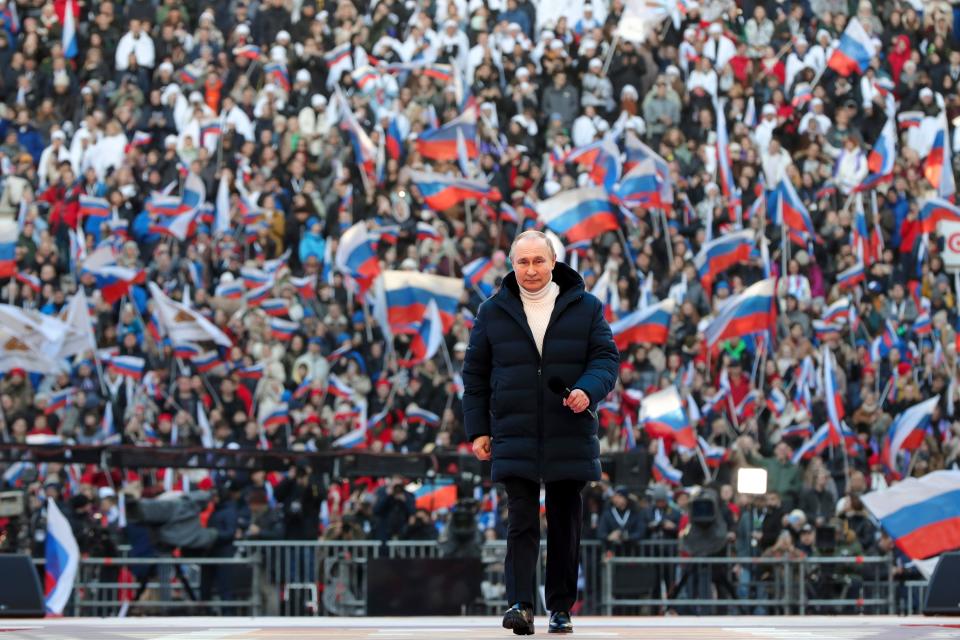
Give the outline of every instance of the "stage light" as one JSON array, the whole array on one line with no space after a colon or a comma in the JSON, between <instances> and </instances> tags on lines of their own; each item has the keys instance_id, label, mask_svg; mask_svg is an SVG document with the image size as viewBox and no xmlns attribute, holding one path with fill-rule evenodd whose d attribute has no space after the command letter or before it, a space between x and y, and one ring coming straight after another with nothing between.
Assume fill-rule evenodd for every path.
<instances>
[{"instance_id":1,"label":"stage light","mask_svg":"<svg viewBox=\"0 0 960 640\"><path fill-rule=\"evenodd\" d=\"M737 473L737 489L738 493L748 495L761 495L766 493L767 489L767 471L762 468L740 468Z\"/></svg>"}]
</instances>

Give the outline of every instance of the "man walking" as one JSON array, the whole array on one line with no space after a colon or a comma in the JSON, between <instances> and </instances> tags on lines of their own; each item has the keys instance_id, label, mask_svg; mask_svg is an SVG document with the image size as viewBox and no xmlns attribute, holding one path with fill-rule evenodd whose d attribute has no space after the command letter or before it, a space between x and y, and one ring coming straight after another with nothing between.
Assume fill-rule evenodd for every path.
<instances>
[{"instance_id":1,"label":"man walking","mask_svg":"<svg viewBox=\"0 0 960 640\"><path fill-rule=\"evenodd\" d=\"M572 633L569 612L576 600L582 511L581 492L586 482L600 479L598 428L595 408L614 387L620 360L599 300L585 291L583 279L573 269L557 261L552 244L542 232L530 230L517 235L509 253L514 270L505 277L499 292L480 306L463 367L465 429L478 459L492 461L492 480L504 483L508 498L508 532L505 578L508 603L512 604L504 616L503 625L518 635L534 634L533 608L539 550L539 497L541 481L545 484L547 525L546 605L550 612L549 632ZM569 390L563 398L550 389Z\"/></svg>"}]
</instances>

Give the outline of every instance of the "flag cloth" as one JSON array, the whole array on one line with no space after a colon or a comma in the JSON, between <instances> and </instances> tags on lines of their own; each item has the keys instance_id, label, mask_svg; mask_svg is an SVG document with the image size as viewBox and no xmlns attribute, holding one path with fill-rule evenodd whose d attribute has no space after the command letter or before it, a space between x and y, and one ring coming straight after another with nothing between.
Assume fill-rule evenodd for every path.
<instances>
[{"instance_id":1,"label":"flag cloth","mask_svg":"<svg viewBox=\"0 0 960 640\"><path fill-rule=\"evenodd\" d=\"M539 217L548 228L560 235L565 235L571 243L583 240L589 240L606 231L615 231L620 227L614 209L605 190L597 187L588 187L562 192L537 204L537 210Z\"/></svg>"},{"instance_id":2,"label":"flag cloth","mask_svg":"<svg viewBox=\"0 0 960 640\"><path fill-rule=\"evenodd\" d=\"M848 76L854 73L863 74L869 66L870 61L877 53L877 47L858 19L854 17L849 21L845 30L841 36L838 45L828 61L828 66L842 76Z\"/></svg>"},{"instance_id":3,"label":"flag cloth","mask_svg":"<svg viewBox=\"0 0 960 640\"><path fill-rule=\"evenodd\" d=\"M215 325L198 312L169 298L154 282L149 282L148 287L155 304L162 326L171 340L179 342L197 342L212 341L222 346L229 347L233 345L229 337Z\"/></svg>"},{"instance_id":4,"label":"flag cloth","mask_svg":"<svg viewBox=\"0 0 960 640\"><path fill-rule=\"evenodd\" d=\"M887 489L870 492L862 496L863 503L904 554L915 560L924 559L960 548L960 471L938 470L918 478L909 478Z\"/></svg>"},{"instance_id":5,"label":"flag cloth","mask_svg":"<svg viewBox=\"0 0 960 640\"><path fill-rule=\"evenodd\" d=\"M696 435L688 420L678 391L674 385L644 397L640 406L639 420L645 430L653 437L674 439L679 445L692 448L696 445Z\"/></svg>"},{"instance_id":6,"label":"flag cloth","mask_svg":"<svg viewBox=\"0 0 960 640\"><path fill-rule=\"evenodd\" d=\"M71 596L79 564L80 552L69 522L59 509L53 497L47 499L47 528L45 542L45 569L44 592L46 611L52 614L61 615Z\"/></svg>"}]
</instances>

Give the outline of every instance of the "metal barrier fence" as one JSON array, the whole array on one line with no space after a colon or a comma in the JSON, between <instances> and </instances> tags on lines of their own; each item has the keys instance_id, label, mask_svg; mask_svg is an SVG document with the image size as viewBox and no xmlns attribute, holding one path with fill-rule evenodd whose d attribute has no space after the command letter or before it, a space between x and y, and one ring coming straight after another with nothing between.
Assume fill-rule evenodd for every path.
<instances>
[{"instance_id":1,"label":"metal barrier fence","mask_svg":"<svg viewBox=\"0 0 960 640\"><path fill-rule=\"evenodd\" d=\"M163 614L180 612L228 615L361 616L367 613L368 561L377 558L424 559L442 557L437 541L257 541L237 541L234 558L82 558L69 614L85 616L113 616L129 608L132 613ZM579 583L581 614L658 614L670 611L682 614L784 614L833 613L918 614L927 586L924 581L894 582L890 557L780 559L776 558L678 558L676 541L651 541L613 548L596 541L583 541ZM496 615L507 606L504 583L505 541L488 541L480 548L483 573L480 598L464 608L468 614ZM546 547L542 540L537 568L540 585L545 571ZM143 595L134 600L143 582ZM536 608L543 613L542 599Z\"/></svg>"},{"instance_id":2,"label":"metal barrier fence","mask_svg":"<svg viewBox=\"0 0 960 640\"><path fill-rule=\"evenodd\" d=\"M428 559L440 557L440 545L435 541L389 541L384 544L376 541L236 541L237 548L252 561L259 573L263 612L268 615L303 616L366 615L367 563L374 558ZM506 607L503 564L506 551L506 541L487 541L481 548L483 571L480 601L467 604L467 612L478 614L496 614ZM583 541L580 579L583 613L599 613L601 608L602 576L601 567L607 551L599 541ZM619 551L653 558L676 555L676 540L653 540L639 543ZM537 568L540 584L545 571L546 543L542 540ZM538 609L543 613L543 603L539 602Z\"/></svg>"},{"instance_id":3,"label":"metal barrier fence","mask_svg":"<svg viewBox=\"0 0 960 640\"><path fill-rule=\"evenodd\" d=\"M891 570L892 557L812 557L801 559L780 558L674 557L651 558L618 556L609 558L603 563L602 612L607 615L631 613L662 613L670 610L683 614L763 614L852 613L895 614L897 610L897 590Z\"/></svg>"},{"instance_id":4,"label":"metal barrier fence","mask_svg":"<svg viewBox=\"0 0 960 640\"><path fill-rule=\"evenodd\" d=\"M227 558L198 558L176 557L138 558L123 557L105 558L82 558L79 563L77 576L70 606L74 615L83 616L111 617L127 611L140 614L155 614L168 613L172 610L195 614L216 613L223 615L260 615L259 578L252 559L238 556ZM215 589L218 597L213 599L212 594Z\"/></svg>"}]
</instances>

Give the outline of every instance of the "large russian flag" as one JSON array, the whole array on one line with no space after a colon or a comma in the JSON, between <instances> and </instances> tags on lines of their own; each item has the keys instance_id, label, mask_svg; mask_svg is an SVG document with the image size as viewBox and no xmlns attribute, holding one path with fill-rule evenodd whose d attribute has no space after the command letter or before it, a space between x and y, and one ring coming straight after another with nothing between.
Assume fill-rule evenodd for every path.
<instances>
[{"instance_id":1,"label":"large russian flag","mask_svg":"<svg viewBox=\"0 0 960 640\"><path fill-rule=\"evenodd\" d=\"M912 559L925 559L960 548L960 472L953 470L939 470L918 478L909 478L887 489L867 493L862 498L864 504L894 541L900 550Z\"/></svg>"},{"instance_id":2,"label":"large russian flag","mask_svg":"<svg viewBox=\"0 0 960 640\"><path fill-rule=\"evenodd\" d=\"M926 428L929 424L933 409L937 406L940 396L936 395L932 398L912 406L894 419L884 437L881 455L881 459L888 470L899 479L900 475L897 465L897 458L900 450L914 450L923 442Z\"/></svg>"},{"instance_id":3,"label":"large russian flag","mask_svg":"<svg viewBox=\"0 0 960 640\"><path fill-rule=\"evenodd\" d=\"M740 221L742 217L742 201L740 192L736 185L732 171L732 167L729 155L729 141L725 116L723 110L719 104L715 104L715 112L717 116L717 139L716 143L718 176L720 180L722 193L726 201L730 219Z\"/></svg>"},{"instance_id":4,"label":"large russian flag","mask_svg":"<svg viewBox=\"0 0 960 640\"><path fill-rule=\"evenodd\" d=\"M704 331L704 335L710 347L721 340L732 337L739 337L769 330L775 322L776 314L775 277L756 282L727 303L715 319L711 321Z\"/></svg>"},{"instance_id":5,"label":"large russian flag","mask_svg":"<svg viewBox=\"0 0 960 640\"><path fill-rule=\"evenodd\" d=\"M662 390L646 396L641 402L639 417L640 422L651 438L672 438L681 446L692 448L696 446L696 435L689 422L678 391L675 386L670 386Z\"/></svg>"},{"instance_id":6,"label":"large russian flag","mask_svg":"<svg viewBox=\"0 0 960 640\"><path fill-rule=\"evenodd\" d=\"M450 208L466 200L500 200L501 195L497 189L492 187L484 181L444 175L437 173L418 171L410 171L411 180L417 187L424 199L427 206L436 211L442 211Z\"/></svg>"},{"instance_id":7,"label":"large russian flag","mask_svg":"<svg viewBox=\"0 0 960 640\"><path fill-rule=\"evenodd\" d=\"M949 201L942 198L933 197L924 201L919 211L918 218L921 233L936 233L937 225L941 220L956 222L960 222L960 209Z\"/></svg>"},{"instance_id":8,"label":"large russian flag","mask_svg":"<svg viewBox=\"0 0 960 640\"><path fill-rule=\"evenodd\" d=\"M366 132L359 123L342 91L337 87L336 95L341 117L340 128L347 132L353 148L355 161L363 173L371 179L375 177L375 171L376 159L378 150Z\"/></svg>"},{"instance_id":9,"label":"large russian flag","mask_svg":"<svg viewBox=\"0 0 960 640\"><path fill-rule=\"evenodd\" d=\"M848 76L853 73L863 74L869 65L870 61L877 53L876 47L871 37L865 30L857 18L853 17L849 21L846 28L839 41L838 45L828 61L828 66L842 76Z\"/></svg>"},{"instance_id":10,"label":"large russian flag","mask_svg":"<svg viewBox=\"0 0 960 640\"><path fill-rule=\"evenodd\" d=\"M632 132L628 131L624 137L625 156L623 170L629 172L639 163L646 159L650 159L654 162L660 187L660 204L673 204L674 196L669 163L646 145Z\"/></svg>"},{"instance_id":11,"label":"large russian flag","mask_svg":"<svg viewBox=\"0 0 960 640\"><path fill-rule=\"evenodd\" d=\"M893 176L896 159L896 130L893 118L889 116L868 157L868 166L870 173L863 182L870 184L877 184Z\"/></svg>"},{"instance_id":12,"label":"large russian flag","mask_svg":"<svg viewBox=\"0 0 960 640\"><path fill-rule=\"evenodd\" d=\"M431 300L435 300L445 334L455 321L458 305L465 288L463 279L440 276L412 271L402 271L388 270L383 273L383 282L387 306L387 316L391 329L402 330L405 325L417 323L424 317L428 305Z\"/></svg>"},{"instance_id":13,"label":"large russian flag","mask_svg":"<svg viewBox=\"0 0 960 640\"><path fill-rule=\"evenodd\" d=\"M667 342L671 320L676 304L671 297L659 303L636 311L615 322L610 327L617 347L622 351L628 348L630 344L642 343L663 344Z\"/></svg>"},{"instance_id":14,"label":"large russian flag","mask_svg":"<svg viewBox=\"0 0 960 640\"><path fill-rule=\"evenodd\" d=\"M551 230L560 235L565 235L570 242L589 240L606 231L615 231L620 227L614 209L605 190L600 187L587 187L562 192L537 204L537 210L540 220Z\"/></svg>"},{"instance_id":15,"label":"large russian flag","mask_svg":"<svg viewBox=\"0 0 960 640\"><path fill-rule=\"evenodd\" d=\"M703 245L694 259L694 264L705 287L710 292L712 284L721 273L733 266L747 262L754 247L754 231L746 230L722 236Z\"/></svg>"},{"instance_id":16,"label":"large russian flag","mask_svg":"<svg viewBox=\"0 0 960 640\"><path fill-rule=\"evenodd\" d=\"M108 201L103 198L81 194L78 198L79 207L78 214L81 220L91 217L102 219L109 218L111 214L111 207ZM177 202L179 206L179 198Z\"/></svg>"},{"instance_id":17,"label":"large russian flag","mask_svg":"<svg viewBox=\"0 0 960 640\"><path fill-rule=\"evenodd\" d=\"M456 160L458 156L458 133L462 137L468 158L472 159L478 157L478 150L476 142L477 130L475 109L470 109L441 127L420 134L416 141L416 148L422 157L434 160Z\"/></svg>"},{"instance_id":18,"label":"large russian flag","mask_svg":"<svg viewBox=\"0 0 960 640\"><path fill-rule=\"evenodd\" d=\"M369 284L381 271L378 257L375 246L375 236L369 232L365 222L361 221L353 225L342 234L337 249L335 261L337 268L346 273L363 284ZM362 286L364 290L368 286Z\"/></svg>"},{"instance_id":19,"label":"large russian flag","mask_svg":"<svg viewBox=\"0 0 960 640\"><path fill-rule=\"evenodd\" d=\"M939 128L935 134L931 148L924 162L924 176L937 191L937 195L942 198L949 198L955 194L955 184L953 176L951 144L949 136L949 132L945 116L941 113L938 124Z\"/></svg>"}]
</instances>

